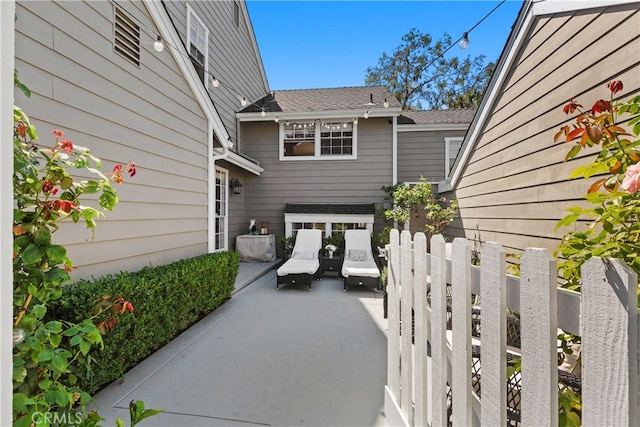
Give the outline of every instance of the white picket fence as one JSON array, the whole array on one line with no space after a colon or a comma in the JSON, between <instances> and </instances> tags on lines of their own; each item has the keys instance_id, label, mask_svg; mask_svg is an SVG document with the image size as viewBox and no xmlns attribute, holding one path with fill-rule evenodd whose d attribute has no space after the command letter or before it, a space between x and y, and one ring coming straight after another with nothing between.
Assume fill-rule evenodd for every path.
<instances>
[{"instance_id":1,"label":"white picket fence","mask_svg":"<svg viewBox=\"0 0 640 427\"><path fill-rule=\"evenodd\" d=\"M385 392L385 413L390 426L445 426L450 422L455 426L507 426L506 321L507 307L520 312L521 336L521 426L558 425L558 407L557 327L582 337L582 425L601 426L621 426L640 425L639 354L639 336L637 298L638 276L621 261L593 258L582 267L582 294L557 288L556 262L546 249L527 249L521 257L520 278L506 275L505 250L497 243L483 244L480 267L471 266L471 244L465 239L454 239L448 260L446 244L441 236L433 236L428 254L425 234L416 232L413 242L409 232L392 230L388 250L388 368ZM481 317L481 348L481 399L472 390L472 353L471 314L472 294L481 296ZM451 330L447 332L447 282L451 287ZM426 297L429 283L430 306ZM446 397L450 385L451 401ZM448 419L448 406L453 411Z\"/></svg>"}]
</instances>

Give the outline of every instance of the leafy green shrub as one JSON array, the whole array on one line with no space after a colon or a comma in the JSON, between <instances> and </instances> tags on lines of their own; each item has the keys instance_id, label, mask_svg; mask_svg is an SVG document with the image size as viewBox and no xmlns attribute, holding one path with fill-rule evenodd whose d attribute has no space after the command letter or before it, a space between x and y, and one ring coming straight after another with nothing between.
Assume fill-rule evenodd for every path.
<instances>
[{"instance_id":1,"label":"leafy green shrub","mask_svg":"<svg viewBox=\"0 0 640 427\"><path fill-rule=\"evenodd\" d=\"M103 337L104 349L94 353L90 371L78 375L78 380L84 389L92 394L113 380L123 377L126 371L150 355L197 321L225 302L232 294L239 264L239 255L234 252L221 252L178 261L171 264L155 267L146 267L137 272L123 272L88 281L84 279L64 288L62 296L50 309L48 314L57 319L73 322L92 317L96 301L104 295L120 295L135 306L135 313L118 319L118 326Z\"/></svg>"}]
</instances>

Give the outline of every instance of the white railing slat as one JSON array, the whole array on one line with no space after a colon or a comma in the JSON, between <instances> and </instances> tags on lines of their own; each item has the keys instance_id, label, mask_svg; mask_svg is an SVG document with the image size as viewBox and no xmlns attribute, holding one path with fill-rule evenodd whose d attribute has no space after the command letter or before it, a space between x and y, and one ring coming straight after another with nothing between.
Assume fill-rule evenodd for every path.
<instances>
[{"instance_id":1,"label":"white railing slat","mask_svg":"<svg viewBox=\"0 0 640 427\"><path fill-rule=\"evenodd\" d=\"M481 323L481 331L482 395L481 424L488 426L506 426L506 275L505 266L506 257L505 252L500 244L490 242L483 244L481 266L481 304L482 308Z\"/></svg>"},{"instance_id":2,"label":"white railing slat","mask_svg":"<svg viewBox=\"0 0 640 427\"><path fill-rule=\"evenodd\" d=\"M582 396L582 420L584 426L617 425L638 425L638 366L637 293L638 279L636 273L629 269L624 262L613 259L608 260L592 257L581 268L582 286L582 377L583 381Z\"/></svg>"},{"instance_id":3,"label":"white railing slat","mask_svg":"<svg viewBox=\"0 0 640 427\"><path fill-rule=\"evenodd\" d=\"M453 425L468 426L472 425L472 387L470 374L472 365L471 340L471 247L466 239L458 238L453 241L451 269L452 273L451 289L452 297L452 402L452 419Z\"/></svg>"},{"instance_id":4,"label":"white railing slat","mask_svg":"<svg viewBox=\"0 0 640 427\"><path fill-rule=\"evenodd\" d=\"M430 245L431 253L431 328L432 388L433 405L432 426L447 426L447 403L446 399L447 381L447 371L448 363L447 359L446 330L446 244L441 235L434 235L431 239Z\"/></svg>"},{"instance_id":5,"label":"white railing slat","mask_svg":"<svg viewBox=\"0 0 640 427\"><path fill-rule=\"evenodd\" d=\"M527 249L521 257L521 291L520 295L521 335L521 350L523 355L521 364L522 384L521 392L522 406L522 426L558 426L558 387L557 364L557 301L556 280L557 274L556 261L546 249Z\"/></svg>"},{"instance_id":6,"label":"white railing slat","mask_svg":"<svg viewBox=\"0 0 640 427\"><path fill-rule=\"evenodd\" d=\"M427 272L426 265L427 243L426 237L424 233L416 233L414 236L414 280L413 284L414 288L415 344L414 348L415 368L415 420L414 425L419 426L424 426L428 425L430 415L428 410L429 394L427 371L427 341L429 324L427 312Z\"/></svg>"},{"instance_id":7,"label":"white railing slat","mask_svg":"<svg viewBox=\"0 0 640 427\"><path fill-rule=\"evenodd\" d=\"M385 390L385 410L386 418L396 426L402 418L399 405L400 391L400 340L399 317L400 301L398 275L400 268L399 234L398 230L394 229L390 233L390 241L388 255L388 261L387 284L386 290L387 294L387 313L388 321L387 344L388 353L387 360L387 384Z\"/></svg>"},{"instance_id":8,"label":"white railing slat","mask_svg":"<svg viewBox=\"0 0 640 427\"><path fill-rule=\"evenodd\" d=\"M400 378L401 378L400 403L404 417L408 420L409 424L413 426L413 363L412 356L413 352L412 335L413 280L412 267L412 247L411 234L408 230L404 230L401 234L400 284L401 306L400 312L401 326L401 356L400 360L401 372Z\"/></svg>"}]
</instances>

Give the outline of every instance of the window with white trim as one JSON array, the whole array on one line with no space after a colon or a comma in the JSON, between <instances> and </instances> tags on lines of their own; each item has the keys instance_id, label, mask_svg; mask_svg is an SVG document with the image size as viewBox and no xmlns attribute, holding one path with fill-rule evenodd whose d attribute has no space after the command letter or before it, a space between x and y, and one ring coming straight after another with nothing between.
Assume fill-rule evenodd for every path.
<instances>
[{"instance_id":1,"label":"window with white trim","mask_svg":"<svg viewBox=\"0 0 640 427\"><path fill-rule=\"evenodd\" d=\"M187 3L187 49L192 62L200 78L206 86L208 81L206 77L208 70L208 39L209 31L203 22L191 8Z\"/></svg>"},{"instance_id":2,"label":"window with white trim","mask_svg":"<svg viewBox=\"0 0 640 427\"><path fill-rule=\"evenodd\" d=\"M445 176L449 176L450 173L459 151L462 145L463 139L462 137L445 137Z\"/></svg>"},{"instance_id":3,"label":"window with white trim","mask_svg":"<svg viewBox=\"0 0 640 427\"><path fill-rule=\"evenodd\" d=\"M313 120L315 121L288 121L280 124L280 160L339 159L356 159L357 126L352 120L346 121L335 120L327 121Z\"/></svg>"},{"instance_id":4,"label":"window with white trim","mask_svg":"<svg viewBox=\"0 0 640 427\"><path fill-rule=\"evenodd\" d=\"M223 250L227 249L228 217L228 171L222 169L216 168L215 175L215 250Z\"/></svg>"}]
</instances>

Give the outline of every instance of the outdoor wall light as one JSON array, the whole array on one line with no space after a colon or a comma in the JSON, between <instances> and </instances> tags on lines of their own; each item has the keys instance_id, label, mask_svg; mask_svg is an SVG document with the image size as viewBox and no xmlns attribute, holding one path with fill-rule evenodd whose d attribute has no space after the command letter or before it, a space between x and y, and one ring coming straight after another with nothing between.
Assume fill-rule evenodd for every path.
<instances>
[{"instance_id":1,"label":"outdoor wall light","mask_svg":"<svg viewBox=\"0 0 640 427\"><path fill-rule=\"evenodd\" d=\"M234 195L235 194L241 194L243 186L243 184L236 178L232 178L230 182L230 187Z\"/></svg>"}]
</instances>

